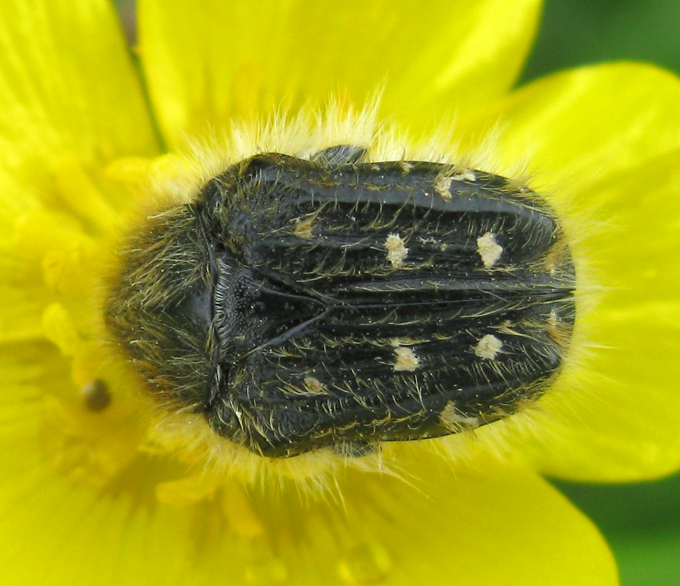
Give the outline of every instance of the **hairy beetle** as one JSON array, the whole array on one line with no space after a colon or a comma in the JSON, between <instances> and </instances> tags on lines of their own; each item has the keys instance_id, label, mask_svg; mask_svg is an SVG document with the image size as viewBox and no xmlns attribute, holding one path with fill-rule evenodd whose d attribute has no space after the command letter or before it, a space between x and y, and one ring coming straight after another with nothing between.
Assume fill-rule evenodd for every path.
<instances>
[{"instance_id":1,"label":"hairy beetle","mask_svg":"<svg viewBox=\"0 0 680 586\"><path fill-rule=\"evenodd\" d=\"M362 455L382 441L432 438L487 424L509 415L547 390L564 362L575 317L575 271L564 232L553 210L538 194L498 175L427 161L365 162L366 148L340 144L306 159L275 153L259 154L233 165L207 183L191 204L174 206L148 219L145 229L132 236L122 255L122 269L107 301L107 323L160 402L171 409L188 409L204 415L214 432L265 457L287 457L328 446L345 455Z\"/></svg>"}]
</instances>

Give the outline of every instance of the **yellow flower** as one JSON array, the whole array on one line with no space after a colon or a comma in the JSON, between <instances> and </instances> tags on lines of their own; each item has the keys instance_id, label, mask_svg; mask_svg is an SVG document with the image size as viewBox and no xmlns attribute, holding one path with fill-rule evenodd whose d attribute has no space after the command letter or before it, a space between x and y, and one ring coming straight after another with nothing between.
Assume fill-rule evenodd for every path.
<instances>
[{"instance_id":1,"label":"yellow flower","mask_svg":"<svg viewBox=\"0 0 680 586\"><path fill-rule=\"evenodd\" d=\"M0 341L1 575L3 584L398 584L614 584L617 576L609 551L595 528L538 474L597 482L635 480L666 474L680 467L679 296L680 83L672 75L649 66L627 63L568 70L510 93L534 34L540 5L539 0L383 0L139 1L141 73L128 55L111 6L104 0L0 0L0 198ZM564 219L578 261L580 301L573 359L554 388L539 403L502 421L444 439L385 446L384 471L311 455L300 462L221 461L210 439L192 431L193 419L158 419L132 370L109 345L100 307L121 237L144 210L157 209L162 198L186 196L202 174L265 148L300 153L357 138L374 141L377 152L427 153L485 163L488 171L511 174L522 168Z\"/></svg>"}]
</instances>

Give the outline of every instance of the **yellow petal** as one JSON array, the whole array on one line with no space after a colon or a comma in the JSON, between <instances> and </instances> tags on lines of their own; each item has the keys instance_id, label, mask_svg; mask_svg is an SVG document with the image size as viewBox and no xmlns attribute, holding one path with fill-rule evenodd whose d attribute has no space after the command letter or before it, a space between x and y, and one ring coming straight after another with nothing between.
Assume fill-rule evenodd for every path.
<instances>
[{"instance_id":1,"label":"yellow petal","mask_svg":"<svg viewBox=\"0 0 680 586\"><path fill-rule=\"evenodd\" d=\"M539 184L551 186L552 199L576 238L574 253L581 265L580 286L587 289L588 278L604 289L593 312L582 309L577 321L587 332L587 342L593 347L572 376L566 376L558 390L543 399L539 425L530 431L539 440L517 440L518 449L528 450L543 471L565 478L588 480L629 480L654 477L680 468L680 319L680 206L677 199L680 192L680 83L673 75L645 65L617 64L573 71L547 78L520 91L496 111L502 116L504 130L499 149L506 162L515 152L530 152L529 165Z\"/></svg>"},{"instance_id":2,"label":"yellow petal","mask_svg":"<svg viewBox=\"0 0 680 586\"><path fill-rule=\"evenodd\" d=\"M174 146L209 129L228 127L235 118L265 115L283 103L294 107L326 100L330 91L359 103L384 86L384 111L398 114L413 124L439 119L447 113L464 110L502 94L513 83L534 37L541 0L439 0L425 4L412 0L336 1L328 0L205 1L197 4L188 0L144 0L140 3L140 37L142 62L149 82L150 95L165 139Z\"/></svg>"},{"instance_id":3,"label":"yellow petal","mask_svg":"<svg viewBox=\"0 0 680 586\"><path fill-rule=\"evenodd\" d=\"M680 281L680 208L676 202L680 189L680 150L622 174L594 194L593 200L611 196L611 222L617 226L587 239L599 266L598 277L609 287L594 314L586 318L591 325L593 341L602 345L584 367L597 374L590 379L586 388L576 394L567 428L551 432L560 435L560 451L544 448L539 455L539 464L548 473L574 479L591 480L632 480L654 477L676 471L680 466L680 365L680 302L678 288ZM564 409L562 402L555 402L554 409Z\"/></svg>"},{"instance_id":4,"label":"yellow petal","mask_svg":"<svg viewBox=\"0 0 680 586\"><path fill-rule=\"evenodd\" d=\"M90 166L110 160L121 154L150 154L157 150L149 113L144 101L141 85L130 58L112 5L104 0L1 0L0 8L0 149L4 154L0 169L0 198L14 208L28 205L32 198L50 191L52 157L70 153L83 165Z\"/></svg>"},{"instance_id":5,"label":"yellow petal","mask_svg":"<svg viewBox=\"0 0 680 586\"><path fill-rule=\"evenodd\" d=\"M509 97L481 110L469 119L461 119L460 133L479 133L482 127L490 128L500 123L499 154L504 165L510 166L522 157L526 158L531 172L536 174L536 181L545 185L578 188L578 193L589 190L593 184L678 147L680 140L677 130L680 119L680 111L677 107L680 96L680 84L674 74L649 65L626 63L618 63L582 68L553 75L537 81L519 90Z\"/></svg>"},{"instance_id":6,"label":"yellow petal","mask_svg":"<svg viewBox=\"0 0 680 586\"><path fill-rule=\"evenodd\" d=\"M175 507L148 501L142 494L126 494L124 482L95 493L51 476L39 459L23 450L19 457L6 448L10 437L1 435L4 471L0 499L3 509L0 519L0 553L4 584L40 583L43 576L50 575L50 584L95 583L99 586L126 584L214 585L217 575L222 584L324 584L341 586L384 583L395 586L416 584L478 586L502 584L607 586L616 584L616 572L610 552L595 527L547 483L528 471L485 462L484 472L466 469L454 475L435 460L426 459L403 470L417 488L401 479L355 472L337 480L344 499L325 498L305 500L281 487L248 491L239 507L247 506L263 531L241 531L234 506L223 508L214 499ZM151 483L156 462L150 460L130 471L138 485L141 473Z\"/></svg>"}]
</instances>

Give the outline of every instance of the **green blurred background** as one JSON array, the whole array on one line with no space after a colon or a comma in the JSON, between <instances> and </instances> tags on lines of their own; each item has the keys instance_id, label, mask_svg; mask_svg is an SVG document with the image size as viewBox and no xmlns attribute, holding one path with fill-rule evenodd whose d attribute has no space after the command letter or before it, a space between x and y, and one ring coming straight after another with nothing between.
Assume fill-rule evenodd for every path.
<instances>
[{"instance_id":1,"label":"green blurred background","mask_svg":"<svg viewBox=\"0 0 680 586\"><path fill-rule=\"evenodd\" d=\"M680 0L546 0L541 30L523 77L523 83L557 70L597 62L625 59L649 61L680 73ZM598 525L611 545L619 564L622 586L680 586L680 475L660 481L630 485L583 485L555 483L566 495ZM130 37L133 29L134 0L117 0Z\"/></svg>"},{"instance_id":2,"label":"green blurred background","mask_svg":"<svg viewBox=\"0 0 680 586\"><path fill-rule=\"evenodd\" d=\"M628 59L652 62L680 73L680 0L546 0L539 36L526 68L523 81L527 81L559 69L605 61ZM680 584L680 577L675 584Z\"/></svg>"}]
</instances>

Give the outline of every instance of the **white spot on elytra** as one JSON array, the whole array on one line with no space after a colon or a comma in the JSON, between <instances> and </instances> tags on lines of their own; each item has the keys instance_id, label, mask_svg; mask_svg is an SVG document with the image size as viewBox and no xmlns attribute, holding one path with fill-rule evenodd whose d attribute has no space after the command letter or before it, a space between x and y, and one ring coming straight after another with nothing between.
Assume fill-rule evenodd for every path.
<instances>
[{"instance_id":1,"label":"white spot on elytra","mask_svg":"<svg viewBox=\"0 0 680 586\"><path fill-rule=\"evenodd\" d=\"M449 401L442 410L440 414L440 423L451 430L458 431L467 428L471 428L478 427L481 423L478 417L464 415L458 410L453 401Z\"/></svg>"},{"instance_id":2,"label":"white spot on elytra","mask_svg":"<svg viewBox=\"0 0 680 586\"><path fill-rule=\"evenodd\" d=\"M307 391L313 394L323 394L326 390L325 385L315 378L310 376L305 377L303 382L305 387Z\"/></svg>"},{"instance_id":3,"label":"white spot on elytra","mask_svg":"<svg viewBox=\"0 0 680 586\"><path fill-rule=\"evenodd\" d=\"M471 182L475 182L477 178L475 173L471 170L462 168L464 169L458 169L453 175L441 175L436 178L433 184L434 189L444 200L448 201L452 200L451 185L454 181Z\"/></svg>"},{"instance_id":4,"label":"white spot on elytra","mask_svg":"<svg viewBox=\"0 0 680 586\"><path fill-rule=\"evenodd\" d=\"M444 200L449 201L453 198L450 191L451 184L454 179L450 176L439 176L434 180L433 186L435 190Z\"/></svg>"},{"instance_id":5,"label":"white spot on elytra","mask_svg":"<svg viewBox=\"0 0 680 586\"><path fill-rule=\"evenodd\" d=\"M475 345L474 351L477 356L484 359L495 360L497 355L501 350L504 343L495 336L491 334L486 334L481 338L476 346Z\"/></svg>"},{"instance_id":6,"label":"white spot on elytra","mask_svg":"<svg viewBox=\"0 0 680 586\"><path fill-rule=\"evenodd\" d=\"M405 175L406 175L412 170L414 165L406 161L401 160L398 164L404 174Z\"/></svg>"},{"instance_id":7,"label":"white spot on elytra","mask_svg":"<svg viewBox=\"0 0 680 586\"><path fill-rule=\"evenodd\" d=\"M295 225L294 230L294 234L301 239L310 240L313 234L314 222L314 218L310 218L298 221Z\"/></svg>"},{"instance_id":8,"label":"white spot on elytra","mask_svg":"<svg viewBox=\"0 0 680 586\"><path fill-rule=\"evenodd\" d=\"M492 268L499 259L503 251L503 247L498 244L494 234L490 232L486 232L485 234L477 238L477 251L480 256L485 268Z\"/></svg>"},{"instance_id":9,"label":"white spot on elytra","mask_svg":"<svg viewBox=\"0 0 680 586\"><path fill-rule=\"evenodd\" d=\"M476 177L475 173L471 170L467 169L463 169L458 173L451 176L451 180L461 181L476 182Z\"/></svg>"},{"instance_id":10,"label":"white spot on elytra","mask_svg":"<svg viewBox=\"0 0 680 586\"><path fill-rule=\"evenodd\" d=\"M570 337L570 331L568 326L561 321L555 309L552 309L548 317L546 330L549 336L561 347L566 348L568 345Z\"/></svg>"},{"instance_id":11,"label":"white spot on elytra","mask_svg":"<svg viewBox=\"0 0 680 586\"><path fill-rule=\"evenodd\" d=\"M395 269L403 265L403 261L406 257L408 253L408 250L405 246L404 241L399 234L389 234L385 242L385 246L387 253L387 259Z\"/></svg>"},{"instance_id":12,"label":"white spot on elytra","mask_svg":"<svg viewBox=\"0 0 680 586\"><path fill-rule=\"evenodd\" d=\"M394 350L396 357L393 369L395 371L402 371L413 372L418 368L420 361L411 348L402 346L397 346Z\"/></svg>"}]
</instances>

